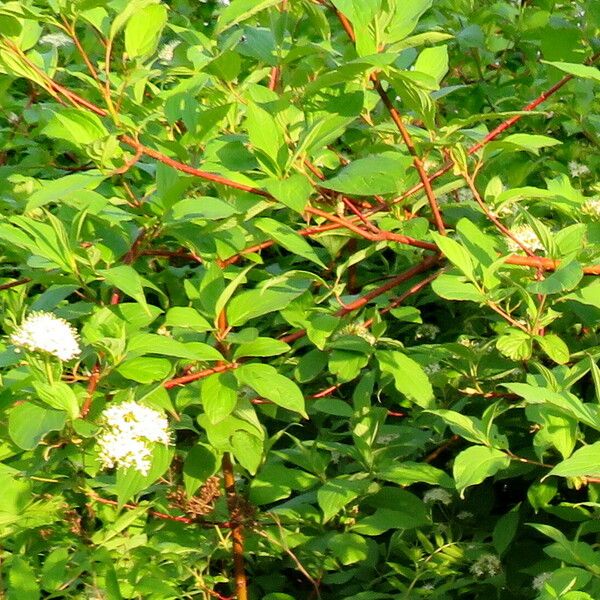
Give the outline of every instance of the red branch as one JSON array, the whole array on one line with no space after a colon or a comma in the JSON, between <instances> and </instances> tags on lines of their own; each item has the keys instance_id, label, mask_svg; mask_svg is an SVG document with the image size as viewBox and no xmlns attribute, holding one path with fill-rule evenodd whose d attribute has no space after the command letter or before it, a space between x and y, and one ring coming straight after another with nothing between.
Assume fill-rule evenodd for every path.
<instances>
[{"instance_id":1,"label":"red branch","mask_svg":"<svg viewBox=\"0 0 600 600\"><path fill-rule=\"evenodd\" d=\"M244 556L244 541L243 524L237 523L231 528L233 547L234 575L237 600L248 600L247 585ZM222 461L222 467L225 490L230 519L235 520L236 516L239 511L239 504L237 494L235 487L235 481L233 467L229 453L224 453Z\"/></svg>"},{"instance_id":2,"label":"red branch","mask_svg":"<svg viewBox=\"0 0 600 600\"><path fill-rule=\"evenodd\" d=\"M376 297L381 295L413 277L418 274L431 268L440 261L440 255L435 255L426 258L421 262L393 278L384 284L373 290L365 294L356 300L346 305L337 312L335 316L342 316L359 309Z\"/></svg>"},{"instance_id":3,"label":"red branch","mask_svg":"<svg viewBox=\"0 0 600 600\"><path fill-rule=\"evenodd\" d=\"M85 418L89 412L98 383L100 379L100 367L97 361L93 368L90 376L88 382L86 393L86 398L82 406L80 413L80 418Z\"/></svg>"},{"instance_id":4,"label":"red branch","mask_svg":"<svg viewBox=\"0 0 600 600\"><path fill-rule=\"evenodd\" d=\"M0 284L0 291L8 289L22 285L24 285L32 281L30 278L25 278L11 282L2 284Z\"/></svg>"},{"instance_id":5,"label":"red branch","mask_svg":"<svg viewBox=\"0 0 600 600\"><path fill-rule=\"evenodd\" d=\"M183 376L171 379L163 384L166 389L170 389L177 386L182 385L207 377L212 374L219 373L238 368L241 364L233 362L235 363L231 363L223 364L197 372L188 374Z\"/></svg>"},{"instance_id":6,"label":"red branch","mask_svg":"<svg viewBox=\"0 0 600 600\"><path fill-rule=\"evenodd\" d=\"M170 158L163 154L145 146L129 136L125 135L120 140L146 155L183 172L237 189L272 199L272 196L263 190L235 182L221 176L205 172ZM19 48L10 41L6 41L7 45L41 76L53 92L62 94L74 104L88 109L100 116L107 116L107 111L84 99L52 80L23 54ZM509 256L505 262L512 264L547 270L555 270L560 263L551 259L532 257ZM351 219L341 219L322 211L321 215L333 222L329 226L300 231L300 235L309 235L342 228L349 228L353 223ZM520 119L522 115L515 115L497 127L482 140L469 149L467 153L472 154L491 141ZM382 231L379 235L384 239L434 250L434 245L389 232ZM531 111L574 77L569 74L525 107L523 111ZM425 179L429 183L451 170L454 164L449 162L436 172ZM393 202L397 202L424 188L428 185L422 181ZM589 267L583 267L584 273L596 275L600 273L600 264ZM366 239L374 238L356 226L353 230ZM381 206L377 206L364 215L372 214L381 210ZM588 63L595 62L600 56L600 52L591 58ZM228 264L235 262L236 257L231 257ZM309 208L316 214L317 209Z\"/></svg>"},{"instance_id":7,"label":"red branch","mask_svg":"<svg viewBox=\"0 0 600 600\"><path fill-rule=\"evenodd\" d=\"M440 234L445 235L446 231L436 198L422 161L416 150L413 140L404 124L400 115L382 86L376 74L372 73L370 77L375 89L386 108L399 131L404 143L413 159L413 164L417 171L423 187L426 193L436 226ZM336 14L346 32L354 44L356 41L354 31L350 21L339 10L335 9Z\"/></svg>"}]
</instances>

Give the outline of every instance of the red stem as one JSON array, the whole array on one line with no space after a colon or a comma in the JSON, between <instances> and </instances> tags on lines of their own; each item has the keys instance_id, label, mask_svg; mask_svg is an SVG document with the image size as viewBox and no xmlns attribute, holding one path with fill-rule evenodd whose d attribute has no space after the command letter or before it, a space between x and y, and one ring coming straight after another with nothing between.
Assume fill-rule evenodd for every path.
<instances>
[{"instance_id":1,"label":"red stem","mask_svg":"<svg viewBox=\"0 0 600 600\"><path fill-rule=\"evenodd\" d=\"M24 279L17 280L12 282L1 284L0 285L0 291L26 284L32 281L30 278L22 278Z\"/></svg>"},{"instance_id":2,"label":"red stem","mask_svg":"<svg viewBox=\"0 0 600 600\"><path fill-rule=\"evenodd\" d=\"M247 585L244 556L244 540L243 525L240 523L235 523L231 528L233 548L234 574L237 600L248 600ZM222 461L222 465L224 484L228 509L230 514L230 519L233 521L236 515L239 510L232 462L229 453L224 453Z\"/></svg>"}]
</instances>

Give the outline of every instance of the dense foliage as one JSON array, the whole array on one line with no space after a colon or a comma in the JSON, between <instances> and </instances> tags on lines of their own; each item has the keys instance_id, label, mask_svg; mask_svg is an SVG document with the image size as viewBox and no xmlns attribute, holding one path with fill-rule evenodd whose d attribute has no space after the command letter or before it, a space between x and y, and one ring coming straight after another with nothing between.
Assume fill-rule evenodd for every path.
<instances>
[{"instance_id":1,"label":"dense foliage","mask_svg":"<svg viewBox=\"0 0 600 600\"><path fill-rule=\"evenodd\" d=\"M599 368L600 264L600 104L596 98L600 72L593 64L600 45L600 4L595 0L233 0L219 4L189 0L21 0L0 5L0 570L0 596L18 600L43 598L337 600L486 598L592 600L600 597L600 372Z\"/></svg>"}]
</instances>

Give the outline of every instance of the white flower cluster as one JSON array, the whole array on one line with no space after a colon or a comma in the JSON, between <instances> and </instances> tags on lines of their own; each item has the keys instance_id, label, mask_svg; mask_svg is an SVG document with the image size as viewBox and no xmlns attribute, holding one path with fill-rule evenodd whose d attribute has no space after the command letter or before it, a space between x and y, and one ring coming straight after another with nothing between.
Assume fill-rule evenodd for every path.
<instances>
[{"instance_id":1,"label":"white flower cluster","mask_svg":"<svg viewBox=\"0 0 600 600\"><path fill-rule=\"evenodd\" d=\"M173 39L163 45L159 50L158 54L158 58L161 62L166 63L171 63L174 57L174 52L177 47L181 44L181 40Z\"/></svg>"},{"instance_id":2,"label":"white flower cluster","mask_svg":"<svg viewBox=\"0 0 600 600\"><path fill-rule=\"evenodd\" d=\"M583 204L581 208L582 213L590 216L596 219L600 219L600 199L590 199Z\"/></svg>"},{"instance_id":3,"label":"white flower cluster","mask_svg":"<svg viewBox=\"0 0 600 600\"><path fill-rule=\"evenodd\" d=\"M132 467L143 475L147 475L151 464L152 444L157 443L170 444L170 438L167 419L158 411L132 401L128 401L110 407L104 410L101 419L102 431L97 441L100 448L100 458L104 468L127 468Z\"/></svg>"},{"instance_id":4,"label":"white flower cluster","mask_svg":"<svg viewBox=\"0 0 600 600\"><path fill-rule=\"evenodd\" d=\"M440 364L436 362L430 364L423 367L424 372L428 375L432 375L436 373L440 372L441 368Z\"/></svg>"},{"instance_id":5,"label":"white flower cluster","mask_svg":"<svg viewBox=\"0 0 600 600\"><path fill-rule=\"evenodd\" d=\"M569 161L568 166L569 170L572 177L580 177L590 173L590 169L585 165L578 163L575 161Z\"/></svg>"},{"instance_id":6,"label":"white flower cluster","mask_svg":"<svg viewBox=\"0 0 600 600\"><path fill-rule=\"evenodd\" d=\"M32 312L12 334L10 340L17 348L34 352L42 352L50 354L58 358L62 361L67 361L80 355L81 351L76 330L65 320L57 317L51 313L39 311L41 312Z\"/></svg>"},{"instance_id":7,"label":"white flower cluster","mask_svg":"<svg viewBox=\"0 0 600 600\"><path fill-rule=\"evenodd\" d=\"M61 32L43 35L39 40L39 44L46 44L51 46L55 48L67 46L73 44L73 40L67 35Z\"/></svg>"},{"instance_id":8,"label":"white flower cluster","mask_svg":"<svg viewBox=\"0 0 600 600\"><path fill-rule=\"evenodd\" d=\"M545 584L552 576L552 572L543 572L535 577L532 582L532 586L535 591L543 591Z\"/></svg>"},{"instance_id":9,"label":"white flower cluster","mask_svg":"<svg viewBox=\"0 0 600 600\"><path fill-rule=\"evenodd\" d=\"M539 250L544 250L544 247L534 231L529 225L520 225L510 230L511 234L524 246L528 248L532 252ZM508 238L506 239L509 249L513 253L522 252L522 247L512 239Z\"/></svg>"},{"instance_id":10,"label":"white flower cluster","mask_svg":"<svg viewBox=\"0 0 600 600\"><path fill-rule=\"evenodd\" d=\"M428 490L423 496L423 502L427 504L432 504L438 502L445 505L449 505L452 501L452 496L449 492L442 488L438 487Z\"/></svg>"},{"instance_id":11,"label":"white flower cluster","mask_svg":"<svg viewBox=\"0 0 600 600\"><path fill-rule=\"evenodd\" d=\"M492 577L498 575L502 570L502 564L498 556L488 553L482 555L471 565L470 572L477 577L484 578Z\"/></svg>"}]
</instances>

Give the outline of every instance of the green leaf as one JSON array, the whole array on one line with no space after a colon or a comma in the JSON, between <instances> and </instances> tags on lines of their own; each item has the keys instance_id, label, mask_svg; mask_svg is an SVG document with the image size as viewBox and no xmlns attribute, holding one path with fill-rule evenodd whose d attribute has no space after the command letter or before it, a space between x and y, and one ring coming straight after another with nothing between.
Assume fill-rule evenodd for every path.
<instances>
[{"instance_id":1,"label":"green leaf","mask_svg":"<svg viewBox=\"0 0 600 600\"><path fill-rule=\"evenodd\" d=\"M334 349L329 355L328 366L331 373L336 376L340 382L346 382L355 379L360 373L361 369L367 365L369 361L369 356L364 353Z\"/></svg>"},{"instance_id":2,"label":"green leaf","mask_svg":"<svg viewBox=\"0 0 600 600\"><path fill-rule=\"evenodd\" d=\"M303 491L311 488L318 482L318 478L296 467L292 469L285 467L282 463L267 462L260 470L256 476L252 479L249 498L252 503L260 505L264 504L268 504L289 496L293 490Z\"/></svg>"},{"instance_id":3,"label":"green leaf","mask_svg":"<svg viewBox=\"0 0 600 600\"><path fill-rule=\"evenodd\" d=\"M263 440L246 431L235 431L231 438L233 454L235 458L250 474L254 475L262 460L263 448Z\"/></svg>"},{"instance_id":4,"label":"green leaf","mask_svg":"<svg viewBox=\"0 0 600 600\"><path fill-rule=\"evenodd\" d=\"M208 320L199 313L196 309L189 307L172 307L167 312L165 319L165 326L170 327L179 327L191 329L198 332L204 332L212 330L212 326Z\"/></svg>"},{"instance_id":5,"label":"green leaf","mask_svg":"<svg viewBox=\"0 0 600 600\"><path fill-rule=\"evenodd\" d=\"M10 411L8 419L8 432L11 438L16 445L26 450L30 450L36 447L46 434L52 431L61 431L65 425L67 419L67 415L64 411L44 408L37 405L31 402L26 402L16 406Z\"/></svg>"},{"instance_id":6,"label":"green leaf","mask_svg":"<svg viewBox=\"0 0 600 600\"><path fill-rule=\"evenodd\" d=\"M595 67L580 64L557 61L548 61L542 60L541 62L552 66L562 71L578 77L595 81L600 82L600 70Z\"/></svg>"},{"instance_id":7,"label":"green leaf","mask_svg":"<svg viewBox=\"0 0 600 600\"><path fill-rule=\"evenodd\" d=\"M496 145L500 145L519 150L524 150L532 153L538 155L541 148L549 147L561 144L563 142L547 136L536 134L517 133L509 135L504 138L499 142L495 142Z\"/></svg>"},{"instance_id":8,"label":"green leaf","mask_svg":"<svg viewBox=\"0 0 600 600\"><path fill-rule=\"evenodd\" d=\"M578 302L596 307L600 306L600 281L594 281L594 282L577 290L577 291L563 297L563 300L573 300Z\"/></svg>"},{"instance_id":9,"label":"green leaf","mask_svg":"<svg viewBox=\"0 0 600 600\"><path fill-rule=\"evenodd\" d=\"M290 278L286 281L272 285L267 284L253 290L245 291L232 298L227 307L227 313L228 323L232 326L240 326L253 318L284 309L296 298L306 291L311 283L308 279Z\"/></svg>"},{"instance_id":10,"label":"green leaf","mask_svg":"<svg viewBox=\"0 0 600 600\"><path fill-rule=\"evenodd\" d=\"M494 527L492 537L493 545L500 556L502 556L506 551L515 537L518 529L520 516L517 509L514 509L499 518Z\"/></svg>"},{"instance_id":11,"label":"green leaf","mask_svg":"<svg viewBox=\"0 0 600 600\"><path fill-rule=\"evenodd\" d=\"M561 263L557 270L541 281L537 281L530 284L527 289L531 292L537 294L557 294L566 292L575 288L579 283L583 277L583 270L580 264L576 262L570 262L566 264Z\"/></svg>"},{"instance_id":12,"label":"green leaf","mask_svg":"<svg viewBox=\"0 0 600 600\"><path fill-rule=\"evenodd\" d=\"M49 552L42 568L40 583L45 590L50 591L59 591L60 587L68 581L68 568L70 560L69 551L64 547L59 547Z\"/></svg>"},{"instance_id":13,"label":"green leaf","mask_svg":"<svg viewBox=\"0 0 600 600\"><path fill-rule=\"evenodd\" d=\"M41 182L43 185L41 189L35 191L28 199L26 207L27 212L42 207L50 203L72 198L77 196L78 193L84 190L94 190L105 179L104 175L88 173L75 173L70 175L53 180Z\"/></svg>"},{"instance_id":14,"label":"green leaf","mask_svg":"<svg viewBox=\"0 0 600 600\"><path fill-rule=\"evenodd\" d=\"M250 386L253 389L261 396L286 409L299 413L306 418L305 403L304 398L300 389L292 380L278 373L274 367L264 364L252 363L243 365L235 370L235 375L241 384Z\"/></svg>"},{"instance_id":15,"label":"green leaf","mask_svg":"<svg viewBox=\"0 0 600 600\"><path fill-rule=\"evenodd\" d=\"M513 360L526 360L530 358L532 353L532 336L525 332L515 329L511 329L510 332L497 339L496 346L501 353Z\"/></svg>"},{"instance_id":16,"label":"green leaf","mask_svg":"<svg viewBox=\"0 0 600 600\"><path fill-rule=\"evenodd\" d=\"M278 221L268 218L259 218L254 220L254 224L257 228L266 233L279 244L294 254L307 259L312 262L325 269L325 265L318 256L315 251L306 240L290 227Z\"/></svg>"},{"instance_id":17,"label":"green leaf","mask_svg":"<svg viewBox=\"0 0 600 600\"><path fill-rule=\"evenodd\" d=\"M323 522L327 522L341 510L345 506L350 502L366 491L369 482L362 480L353 480L341 478L336 478L326 482L317 492L317 501L319 506L323 512Z\"/></svg>"},{"instance_id":18,"label":"green leaf","mask_svg":"<svg viewBox=\"0 0 600 600\"><path fill-rule=\"evenodd\" d=\"M13 16L9 14L0 14L0 33L1 35L10 37L14 36L18 36L22 30L22 26L18 19Z\"/></svg>"},{"instance_id":19,"label":"green leaf","mask_svg":"<svg viewBox=\"0 0 600 600\"><path fill-rule=\"evenodd\" d=\"M314 190L309 180L303 175L297 173L290 176L286 179L271 179L264 183L265 188L271 194L280 202L289 208L302 215L310 195Z\"/></svg>"},{"instance_id":20,"label":"green leaf","mask_svg":"<svg viewBox=\"0 0 600 600\"><path fill-rule=\"evenodd\" d=\"M66 108L54 113L52 117L42 132L46 135L53 138L63 139L77 146L82 148L109 135L108 131L104 126L98 116L88 111Z\"/></svg>"},{"instance_id":21,"label":"green leaf","mask_svg":"<svg viewBox=\"0 0 600 600\"><path fill-rule=\"evenodd\" d=\"M200 197L188 198L175 203L171 208L166 218L167 222L177 224L187 221L217 220L227 218L239 212L233 206L221 199L210 196L202 196Z\"/></svg>"},{"instance_id":22,"label":"green leaf","mask_svg":"<svg viewBox=\"0 0 600 600\"><path fill-rule=\"evenodd\" d=\"M439 84L442 80L448 71L448 49L446 45L427 48L421 51L414 65L414 71L425 73L430 76Z\"/></svg>"},{"instance_id":23,"label":"green leaf","mask_svg":"<svg viewBox=\"0 0 600 600\"><path fill-rule=\"evenodd\" d=\"M215 34L218 35L235 25L247 19L253 15L265 9L278 3L280 0L233 0L230 4L223 9L219 17L215 31Z\"/></svg>"},{"instance_id":24,"label":"green leaf","mask_svg":"<svg viewBox=\"0 0 600 600\"><path fill-rule=\"evenodd\" d=\"M280 127L270 113L252 102L248 102L246 109L246 124L250 141L252 147L270 158L274 167L283 166L287 158L287 147Z\"/></svg>"},{"instance_id":25,"label":"green leaf","mask_svg":"<svg viewBox=\"0 0 600 600\"><path fill-rule=\"evenodd\" d=\"M560 337L555 334L549 333L543 336L535 336L535 339L545 353L555 362L559 364L564 364L568 362L570 357L570 352L565 342Z\"/></svg>"},{"instance_id":26,"label":"green leaf","mask_svg":"<svg viewBox=\"0 0 600 600\"><path fill-rule=\"evenodd\" d=\"M18 519L27 509L30 505L33 499L32 488L32 481L23 477L21 471L3 464L0 467L0 485L3 492L0 496L0 523L9 515Z\"/></svg>"},{"instance_id":27,"label":"green leaf","mask_svg":"<svg viewBox=\"0 0 600 600\"><path fill-rule=\"evenodd\" d=\"M153 4L136 11L129 19L125 27L125 48L129 59L133 59L139 57L147 57L155 51L163 29L167 21L167 10L165 5L159 4Z\"/></svg>"},{"instance_id":28,"label":"green leaf","mask_svg":"<svg viewBox=\"0 0 600 600\"><path fill-rule=\"evenodd\" d=\"M125 469L117 469L115 491L117 495L119 508L129 501L136 495L147 488L162 476L168 468L171 462L173 453L169 447L159 443L154 443L152 449L151 466L146 476L142 474L132 467Z\"/></svg>"},{"instance_id":29,"label":"green leaf","mask_svg":"<svg viewBox=\"0 0 600 600\"><path fill-rule=\"evenodd\" d=\"M416 483L424 483L441 486L447 488L454 488L454 483L450 477L442 470L425 463L420 463L409 461L403 461L386 466L382 466L376 475L380 479L392 482L402 486L407 486Z\"/></svg>"},{"instance_id":30,"label":"green leaf","mask_svg":"<svg viewBox=\"0 0 600 600\"><path fill-rule=\"evenodd\" d=\"M542 425L541 429L536 433L534 440L534 446L538 455L542 455L548 447L553 447L557 449L564 459L571 455L577 442L578 426L577 420L570 415L565 415L563 411L551 405L543 404L529 404L526 408L526 415L528 419L533 421Z\"/></svg>"},{"instance_id":31,"label":"green leaf","mask_svg":"<svg viewBox=\"0 0 600 600\"><path fill-rule=\"evenodd\" d=\"M35 382L34 386L40 400L41 400L52 408L66 412L73 421L79 417L79 404L75 394L70 386L63 382L54 382L52 385L44 382Z\"/></svg>"},{"instance_id":32,"label":"green leaf","mask_svg":"<svg viewBox=\"0 0 600 600\"><path fill-rule=\"evenodd\" d=\"M109 37L112 40L125 25L128 20L136 11L140 10L149 5L156 4L156 0L131 0L125 4L123 8L114 19L110 27Z\"/></svg>"},{"instance_id":33,"label":"green leaf","mask_svg":"<svg viewBox=\"0 0 600 600\"><path fill-rule=\"evenodd\" d=\"M195 342L183 343L169 337L157 334L141 333L131 337L127 346L127 352L130 357L150 354L154 354L199 361L214 361L224 360L222 354L214 347L201 342Z\"/></svg>"},{"instance_id":34,"label":"green leaf","mask_svg":"<svg viewBox=\"0 0 600 600\"><path fill-rule=\"evenodd\" d=\"M387 34L387 39L388 43L393 43L404 39L414 30L422 14L432 6L433 0L408 0L401 2L389 3L393 10L392 17Z\"/></svg>"},{"instance_id":35,"label":"green leaf","mask_svg":"<svg viewBox=\"0 0 600 600\"><path fill-rule=\"evenodd\" d=\"M232 413L237 403L238 389L236 378L229 372L214 374L209 376L202 381L201 392L201 399L204 410L210 422L215 424L221 421Z\"/></svg>"},{"instance_id":36,"label":"green leaf","mask_svg":"<svg viewBox=\"0 0 600 600\"><path fill-rule=\"evenodd\" d=\"M592 377L594 384L596 396L596 401L600 404L600 369L592 357L588 355L588 360Z\"/></svg>"},{"instance_id":37,"label":"green leaf","mask_svg":"<svg viewBox=\"0 0 600 600\"><path fill-rule=\"evenodd\" d=\"M569 415L574 417L589 426L600 432L600 406L596 404L589 404L583 402L573 394L566 392L559 392L546 388L523 383L502 384L513 392L524 398L528 403L535 404L550 404L564 411Z\"/></svg>"},{"instance_id":38,"label":"green leaf","mask_svg":"<svg viewBox=\"0 0 600 600\"><path fill-rule=\"evenodd\" d=\"M510 461L506 454L497 449L484 446L474 446L460 452L455 459L453 469L453 475L456 482L456 487L460 494L461 498L464 498L464 492L466 488L480 483L488 477L495 475L498 471L508 468Z\"/></svg>"},{"instance_id":39,"label":"green leaf","mask_svg":"<svg viewBox=\"0 0 600 600\"><path fill-rule=\"evenodd\" d=\"M314 411L321 412L326 414L348 418L353 415L352 407L345 402L334 398L320 398L311 403L310 406L311 412Z\"/></svg>"},{"instance_id":40,"label":"green leaf","mask_svg":"<svg viewBox=\"0 0 600 600\"><path fill-rule=\"evenodd\" d=\"M183 477L185 490L188 497L191 497L206 480L217 472L220 466L220 462L219 457L211 446L197 442L187 453L183 466Z\"/></svg>"},{"instance_id":41,"label":"green leaf","mask_svg":"<svg viewBox=\"0 0 600 600\"><path fill-rule=\"evenodd\" d=\"M448 300L469 301L480 303L484 301L485 297L472 283L465 281L465 277L456 275L442 274L432 282L432 290L439 296Z\"/></svg>"},{"instance_id":42,"label":"green leaf","mask_svg":"<svg viewBox=\"0 0 600 600\"><path fill-rule=\"evenodd\" d=\"M373 29L370 25L377 12L380 3L379 0L331 0L335 7L348 17L352 24L354 33L356 51L359 56L369 56L377 53L378 49Z\"/></svg>"},{"instance_id":43,"label":"green leaf","mask_svg":"<svg viewBox=\"0 0 600 600\"><path fill-rule=\"evenodd\" d=\"M447 258L471 281L475 281L474 272L474 263L470 254L463 246L456 241L448 237L432 232L432 236L436 244Z\"/></svg>"},{"instance_id":44,"label":"green leaf","mask_svg":"<svg viewBox=\"0 0 600 600\"><path fill-rule=\"evenodd\" d=\"M348 166L342 168L337 175L321 184L322 187L351 195L363 195L384 194L400 192L404 185L406 171L412 163L410 157L399 153L388 152L380 155L373 155L352 161Z\"/></svg>"},{"instance_id":45,"label":"green leaf","mask_svg":"<svg viewBox=\"0 0 600 600\"><path fill-rule=\"evenodd\" d=\"M213 314L215 317L215 329L219 327L217 320L223 310L230 300L233 295L240 286L246 283L246 274L252 269L253 265L249 265L243 269L221 290L221 277L211 282L212 276L209 271L202 281L200 301L208 290L211 301L218 288L220 291L219 296L215 298ZM209 310L213 307L208 307L208 302L202 302ZM208 275L208 285L203 286ZM231 319L227 322L231 323Z\"/></svg>"},{"instance_id":46,"label":"green leaf","mask_svg":"<svg viewBox=\"0 0 600 600\"><path fill-rule=\"evenodd\" d=\"M36 574L32 567L22 558L13 555L10 564L8 571L8 600L37 600L41 597L40 590L36 580Z\"/></svg>"},{"instance_id":47,"label":"green leaf","mask_svg":"<svg viewBox=\"0 0 600 600\"><path fill-rule=\"evenodd\" d=\"M430 510L422 500L410 492L394 487L383 487L376 494L368 496L363 500L363 504L376 509L374 514L360 520L352 529L357 532L369 535L376 535L391 528L412 529L429 525L431 523Z\"/></svg>"},{"instance_id":48,"label":"green leaf","mask_svg":"<svg viewBox=\"0 0 600 600\"><path fill-rule=\"evenodd\" d=\"M560 463L551 470L546 477L553 475L564 477L600 477L600 442L596 442L578 449L568 458Z\"/></svg>"},{"instance_id":49,"label":"green leaf","mask_svg":"<svg viewBox=\"0 0 600 600\"><path fill-rule=\"evenodd\" d=\"M328 546L332 553L339 561L343 565L348 565L358 563L367 559L369 550L367 542L363 537L354 533L341 533L333 536L328 542Z\"/></svg>"},{"instance_id":50,"label":"green leaf","mask_svg":"<svg viewBox=\"0 0 600 600\"><path fill-rule=\"evenodd\" d=\"M141 383L149 383L166 378L171 373L172 366L170 361L163 358L141 357L126 360L117 367L116 371L124 377L131 380Z\"/></svg>"},{"instance_id":51,"label":"green leaf","mask_svg":"<svg viewBox=\"0 0 600 600\"><path fill-rule=\"evenodd\" d=\"M490 235L484 234L473 222L463 217L457 224L456 230L460 237L462 244L467 250L471 258L480 263L485 267L489 267L497 260L498 256L496 249L497 245L497 240Z\"/></svg>"},{"instance_id":52,"label":"green leaf","mask_svg":"<svg viewBox=\"0 0 600 600\"><path fill-rule=\"evenodd\" d=\"M384 373L390 373L394 378L395 386L397 390L416 403L421 407L428 408L432 406L434 401L434 396L432 387L427 376L420 365L415 361L404 354L397 351L380 351L376 353L378 359L380 368Z\"/></svg>"},{"instance_id":53,"label":"green leaf","mask_svg":"<svg viewBox=\"0 0 600 600\"><path fill-rule=\"evenodd\" d=\"M105 270L99 270L98 274L105 279L108 283L134 299L142 305L147 312L149 311L143 289L143 281L141 277L134 268L128 265L121 265Z\"/></svg>"},{"instance_id":54,"label":"green leaf","mask_svg":"<svg viewBox=\"0 0 600 600\"><path fill-rule=\"evenodd\" d=\"M458 435L467 440L478 444L491 445L491 441L483 427L482 420L472 417L450 410L441 409L427 411L440 417L448 424L453 432Z\"/></svg>"},{"instance_id":55,"label":"green leaf","mask_svg":"<svg viewBox=\"0 0 600 600\"><path fill-rule=\"evenodd\" d=\"M236 349L233 355L235 359L242 357L260 357L275 356L286 353L290 350L290 346L288 344L273 338L263 337L258 337L252 341L240 344Z\"/></svg>"}]
</instances>

